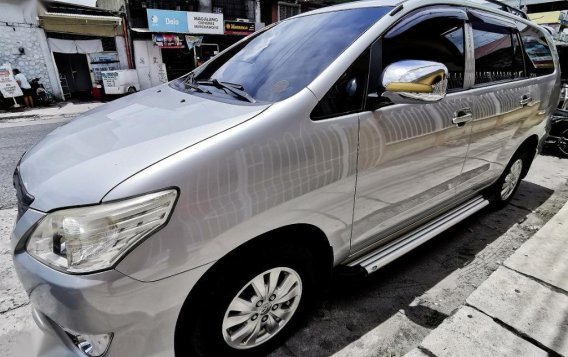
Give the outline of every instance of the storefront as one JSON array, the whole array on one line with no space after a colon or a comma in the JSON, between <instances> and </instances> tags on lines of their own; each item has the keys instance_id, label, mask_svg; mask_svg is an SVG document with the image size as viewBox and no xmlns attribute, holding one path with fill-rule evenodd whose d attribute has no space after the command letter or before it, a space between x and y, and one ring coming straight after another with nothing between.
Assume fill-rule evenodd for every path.
<instances>
[{"instance_id":1,"label":"storefront","mask_svg":"<svg viewBox=\"0 0 568 357\"><path fill-rule=\"evenodd\" d=\"M127 69L131 66L127 48L128 44L124 37L125 31L121 17L106 15L84 13L89 12L95 13L101 10L72 6L64 9L83 13L62 13L59 8L40 9L39 14L40 25L46 32L48 45L57 70L61 88L64 99L90 99L101 81L101 70Z\"/></svg>"},{"instance_id":2,"label":"storefront","mask_svg":"<svg viewBox=\"0 0 568 357\"><path fill-rule=\"evenodd\" d=\"M141 82L142 88L157 84L151 80L157 77L156 72L161 67L169 80L182 76L236 42L257 30L260 26L254 22L225 20L223 13L209 13L151 9L147 9L148 29L133 28L135 58L137 70L141 64L142 68L139 72L139 77L145 76L151 79L145 85Z\"/></svg>"}]
</instances>

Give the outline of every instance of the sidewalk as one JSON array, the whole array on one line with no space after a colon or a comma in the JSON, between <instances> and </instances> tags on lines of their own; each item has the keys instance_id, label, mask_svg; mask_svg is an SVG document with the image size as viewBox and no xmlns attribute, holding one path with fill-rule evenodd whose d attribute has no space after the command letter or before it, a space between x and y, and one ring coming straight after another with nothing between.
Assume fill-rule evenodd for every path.
<instances>
[{"instance_id":1,"label":"sidewalk","mask_svg":"<svg viewBox=\"0 0 568 357\"><path fill-rule=\"evenodd\" d=\"M49 107L39 107L17 112L8 112L0 113L0 123L5 123L25 121L40 120L58 118L71 118L81 114L91 109L95 108L105 103L99 102L78 103L68 102L61 102Z\"/></svg>"},{"instance_id":2,"label":"sidewalk","mask_svg":"<svg viewBox=\"0 0 568 357\"><path fill-rule=\"evenodd\" d=\"M511 256L482 284L467 298L466 304L456 311L426 337L417 348L405 355L409 357L476 356L568 356L568 203L543 227Z\"/></svg>"}]
</instances>

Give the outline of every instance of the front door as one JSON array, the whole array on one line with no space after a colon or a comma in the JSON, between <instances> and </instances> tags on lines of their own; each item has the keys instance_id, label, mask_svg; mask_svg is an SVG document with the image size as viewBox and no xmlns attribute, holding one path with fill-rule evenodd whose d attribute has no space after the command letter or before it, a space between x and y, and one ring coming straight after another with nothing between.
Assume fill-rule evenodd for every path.
<instances>
[{"instance_id":1,"label":"front door","mask_svg":"<svg viewBox=\"0 0 568 357\"><path fill-rule=\"evenodd\" d=\"M465 11L455 8L431 8L410 14L374 44L382 49L372 53L380 54L380 61L372 60L372 66L380 66L378 73L389 64L403 60L425 60L443 63L449 70L448 96L444 99L434 104L388 104L377 110L360 113L359 157L351 252L355 253L369 245L379 245L385 243L413 224L433 214L452 199L464 164L469 138L470 127L466 124L453 124L454 117L469 114L473 103L465 83L465 39L464 31Z\"/></svg>"}]
</instances>

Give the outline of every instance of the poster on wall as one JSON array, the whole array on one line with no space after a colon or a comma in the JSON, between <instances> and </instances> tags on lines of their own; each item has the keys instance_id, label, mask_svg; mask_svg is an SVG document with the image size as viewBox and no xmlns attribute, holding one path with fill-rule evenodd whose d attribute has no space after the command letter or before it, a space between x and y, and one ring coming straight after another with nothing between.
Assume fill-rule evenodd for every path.
<instances>
[{"instance_id":1,"label":"poster on wall","mask_svg":"<svg viewBox=\"0 0 568 357\"><path fill-rule=\"evenodd\" d=\"M201 46L203 40L203 36L198 36L186 35L185 37L188 49L190 50L197 46L197 47Z\"/></svg>"},{"instance_id":2,"label":"poster on wall","mask_svg":"<svg viewBox=\"0 0 568 357\"><path fill-rule=\"evenodd\" d=\"M559 15L559 20L561 25L568 25L568 10L563 10L565 11L561 11Z\"/></svg>"},{"instance_id":3,"label":"poster on wall","mask_svg":"<svg viewBox=\"0 0 568 357\"><path fill-rule=\"evenodd\" d=\"M120 63L117 52L100 52L96 53L88 53L90 64L95 81L102 81L102 76L101 72L105 71L109 71L116 70L120 69Z\"/></svg>"},{"instance_id":4,"label":"poster on wall","mask_svg":"<svg viewBox=\"0 0 568 357\"><path fill-rule=\"evenodd\" d=\"M24 96L20 88L13 75L11 66L8 62L0 66L0 91L4 98L11 98L15 97Z\"/></svg>"},{"instance_id":5,"label":"poster on wall","mask_svg":"<svg viewBox=\"0 0 568 357\"><path fill-rule=\"evenodd\" d=\"M154 46L166 49L184 48L184 41L182 35L170 34L152 34L152 38Z\"/></svg>"}]
</instances>

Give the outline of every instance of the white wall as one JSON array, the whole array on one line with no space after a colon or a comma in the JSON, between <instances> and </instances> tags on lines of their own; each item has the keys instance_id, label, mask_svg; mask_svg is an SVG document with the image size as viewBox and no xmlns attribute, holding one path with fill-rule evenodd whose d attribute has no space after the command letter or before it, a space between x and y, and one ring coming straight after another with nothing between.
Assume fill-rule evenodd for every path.
<instances>
[{"instance_id":1,"label":"white wall","mask_svg":"<svg viewBox=\"0 0 568 357\"><path fill-rule=\"evenodd\" d=\"M161 50L153 45L153 41L134 41L134 52L135 64L141 87L141 89L146 89L167 82L167 76L165 72L165 66L162 61Z\"/></svg>"},{"instance_id":2,"label":"white wall","mask_svg":"<svg viewBox=\"0 0 568 357\"><path fill-rule=\"evenodd\" d=\"M45 87L57 97L61 96L59 81L51 53L47 45L45 33L42 28L38 28L37 17L37 4L35 0L0 0L0 21L7 22L8 26L0 22L0 63L10 63L13 68L18 68L30 80L39 76ZM24 48L24 54L20 54L18 48Z\"/></svg>"}]
</instances>

